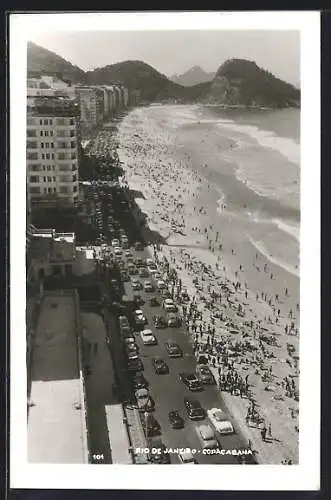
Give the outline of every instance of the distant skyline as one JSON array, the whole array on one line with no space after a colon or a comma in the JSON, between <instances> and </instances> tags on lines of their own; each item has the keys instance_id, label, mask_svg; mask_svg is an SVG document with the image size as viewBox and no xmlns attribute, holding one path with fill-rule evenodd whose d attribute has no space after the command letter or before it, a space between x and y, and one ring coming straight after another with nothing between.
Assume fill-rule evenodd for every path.
<instances>
[{"instance_id":1,"label":"distant skyline","mask_svg":"<svg viewBox=\"0 0 331 500\"><path fill-rule=\"evenodd\" d=\"M91 31L74 32L52 31L30 34L29 40L57 54L85 71L127 60L142 60L170 78L173 74L182 74L193 66L199 66L207 72L216 72L219 67L227 58L241 58L255 61L258 65L284 80L295 85L300 85L300 31L262 30L230 30L144 31Z\"/></svg>"}]
</instances>

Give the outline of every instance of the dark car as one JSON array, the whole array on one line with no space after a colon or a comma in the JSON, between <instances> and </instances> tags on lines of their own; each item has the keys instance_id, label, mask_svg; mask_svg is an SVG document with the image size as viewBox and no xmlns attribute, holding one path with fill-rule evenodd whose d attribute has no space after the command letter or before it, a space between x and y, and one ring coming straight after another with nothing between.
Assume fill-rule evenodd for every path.
<instances>
[{"instance_id":1,"label":"dark car","mask_svg":"<svg viewBox=\"0 0 331 500\"><path fill-rule=\"evenodd\" d=\"M166 328L168 325L166 319L162 316L155 316L153 317L154 323L155 328L159 329Z\"/></svg>"},{"instance_id":2,"label":"dark car","mask_svg":"<svg viewBox=\"0 0 331 500\"><path fill-rule=\"evenodd\" d=\"M144 304L145 302L143 298L142 298L140 294L134 294L133 297L133 301L135 305L139 306Z\"/></svg>"},{"instance_id":3,"label":"dark car","mask_svg":"<svg viewBox=\"0 0 331 500\"><path fill-rule=\"evenodd\" d=\"M169 422L172 428L175 429L180 429L184 427L184 421L182 417L180 416L178 411L174 410L175 411L170 411L168 414Z\"/></svg>"},{"instance_id":4,"label":"dark car","mask_svg":"<svg viewBox=\"0 0 331 500\"><path fill-rule=\"evenodd\" d=\"M127 368L129 372L139 372L144 370L144 366L142 360L139 358L132 360L128 360Z\"/></svg>"},{"instance_id":5,"label":"dark car","mask_svg":"<svg viewBox=\"0 0 331 500\"><path fill-rule=\"evenodd\" d=\"M136 242L134 245L135 250L138 251L143 251L144 249L144 247L142 243L140 242Z\"/></svg>"},{"instance_id":6,"label":"dark car","mask_svg":"<svg viewBox=\"0 0 331 500\"><path fill-rule=\"evenodd\" d=\"M193 420L200 420L205 418L205 412L201 405L199 401L186 398L185 397L184 402L185 408L187 412L188 417Z\"/></svg>"},{"instance_id":7,"label":"dark car","mask_svg":"<svg viewBox=\"0 0 331 500\"><path fill-rule=\"evenodd\" d=\"M194 391L198 391L203 390L203 385L195 373L180 373L179 375L180 379L186 386L189 390Z\"/></svg>"},{"instance_id":8,"label":"dark car","mask_svg":"<svg viewBox=\"0 0 331 500\"><path fill-rule=\"evenodd\" d=\"M172 358L178 358L182 357L183 354L181 349L178 344L172 341L169 341L165 343L165 346L169 357Z\"/></svg>"},{"instance_id":9,"label":"dark car","mask_svg":"<svg viewBox=\"0 0 331 500\"><path fill-rule=\"evenodd\" d=\"M167 364L162 358L158 357L154 357L152 361L154 370L156 374L165 374L169 373L169 368Z\"/></svg>"},{"instance_id":10,"label":"dark car","mask_svg":"<svg viewBox=\"0 0 331 500\"><path fill-rule=\"evenodd\" d=\"M136 390L144 388L148 388L149 384L148 382L145 378L143 374L136 374L132 379L133 389Z\"/></svg>"},{"instance_id":11,"label":"dark car","mask_svg":"<svg viewBox=\"0 0 331 500\"><path fill-rule=\"evenodd\" d=\"M203 365L198 365L196 369L197 374L202 383L208 385L212 385L216 383L214 376L210 369L207 365L201 364Z\"/></svg>"},{"instance_id":12,"label":"dark car","mask_svg":"<svg viewBox=\"0 0 331 500\"><path fill-rule=\"evenodd\" d=\"M161 428L160 424L159 423L155 418L152 413L147 413L149 414L145 414L145 422L143 422L143 424L145 432L147 438L153 436L160 434Z\"/></svg>"},{"instance_id":13,"label":"dark car","mask_svg":"<svg viewBox=\"0 0 331 500\"><path fill-rule=\"evenodd\" d=\"M163 443L159 437L154 437L149 440L149 449L148 458L151 463L156 464L170 464L170 460L169 453L167 453L165 445Z\"/></svg>"},{"instance_id":14,"label":"dark car","mask_svg":"<svg viewBox=\"0 0 331 500\"><path fill-rule=\"evenodd\" d=\"M139 272L139 276L142 277L149 277L149 274L147 269L143 267L140 267Z\"/></svg>"},{"instance_id":15,"label":"dark car","mask_svg":"<svg viewBox=\"0 0 331 500\"><path fill-rule=\"evenodd\" d=\"M151 307L156 307L160 306L160 301L156 298L158 297L152 297L149 302Z\"/></svg>"}]
</instances>

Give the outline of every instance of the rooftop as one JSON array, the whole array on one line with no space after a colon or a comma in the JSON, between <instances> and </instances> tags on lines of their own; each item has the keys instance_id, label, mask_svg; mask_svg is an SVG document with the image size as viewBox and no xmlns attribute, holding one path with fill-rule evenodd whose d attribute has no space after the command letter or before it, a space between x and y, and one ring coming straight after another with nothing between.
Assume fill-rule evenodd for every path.
<instances>
[{"instance_id":1,"label":"rooftop","mask_svg":"<svg viewBox=\"0 0 331 500\"><path fill-rule=\"evenodd\" d=\"M31 363L31 381L30 403L28 422L28 461L36 463L85 463L86 450L85 445L85 426L84 403L81 390L76 331L76 303L73 291L59 292L47 292L42 301L40 315L35 336L35 340Z\"/></svg>"},{"instance_id":2,"label":"rooftop","mask_svg":"<svg viewBox=\"0 0 331 500\"><path fill-rule=\"evenodd\" d=\"M58 234L54 237L52 245L52 249L51 260L52 262L57 261L66 261L73 260L75 255L75 241L73 233L61 233L63 234Z\"/></svg>"}]
</instances>

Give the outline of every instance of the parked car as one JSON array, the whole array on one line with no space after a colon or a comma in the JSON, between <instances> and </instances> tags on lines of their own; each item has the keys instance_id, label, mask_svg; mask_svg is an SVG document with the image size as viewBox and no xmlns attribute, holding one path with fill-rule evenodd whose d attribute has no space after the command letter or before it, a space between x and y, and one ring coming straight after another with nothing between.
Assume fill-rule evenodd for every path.
<instances>
[{"instance_id":1,"label":"parked car","mask_svg":"<svg viewBox=\"0 0 331 500\"><path fill-rule=\"evenodd\" d=\"M145 379L144 375L139 373L139 374L134 375L132 379L133 389L135 390L143 388L148 388L149 384L147 380Z\"/></svg>"},{"instance_id":2,"label":"parked car","mask_svg":"<svg viewBox=\"0 0 331 500\"><path fill-rule=\"evenodd\" d=\"M178 358L182 357L183 354L181 349L178 344L172 341L169 341L165 343L165 346L169 357L172 358Z\"/></svg>"},{"instance_id":3,"label":"parked car","mask_svg":"<svg viewBox=\"0 0 331 500\"><path fill-rule=\"evenodd\" d=\"M163 316L157 315L153 317L154 323L155 328L160 329L165 328L168 326L168 322L167 321Z\"/></svg>"},{"instance_id":4,"label":"parked car","mask_svg":"<svg viewBox=\"0 0 331 500\"><path fill-rule=\"evenodd\" d=\"M129 372L137 372L142 371L144 370L144 366L142 360L139 358L132 360L128 360L127 368Z\"/></svg>"},{"instance_id":5,"label":"parked car","mask_svg":"<svg viewBox=\"0 0 331 500\"><path fill-rule=\"evenodd\" d=\"M162 280L158 280L157 283L157 288L160 290L162 290L166 288L166 283Z\"/></svg>"},{"instance_id":6,"label":"parked car","mask_svg":"<svg viewBox=\"0 0 331 500\"><path fill-rule=\"evenodd\" d=\"M191 373L183 372L179 374L179 376L180 380L184 383L189 390L194 391L199 391L203 389L203 386L200 380L198 379L196 373Z\"/></svg>"},{"instance_id":7,"label":"parked car","mask_svg":"<svg viewBox=\"0 0 331 500\"><path fill-rule=\"evenodd\" d=\"M195 460L193 455L191 451L190 450L186 450L179 453L178 456L180 464L197 464L196 460Z\"/></svg>"},{"instance_id":8,"label":"parked car","mask_svg":"<svg viewBox=\"0 0 331 500\"><path fill-rule=\"evenodd\" d=\"M135 279L131 279L131 285L133 290L136 291L142 290L143 287L142 286L141 282L137 279L133 278Z\"/></svg>"},{"instance_id":9,"label":"parked car","mask_svg":"<svg viewBox=\"0 0 331 500\"><path fill-rule=\"evenodd\" d=\"M223 411L223 410L217 408L213 408L209 410L207 410L207 414L208 418L215 429L218 433L223 435L226 434L232 434L234 433L234 429L232 423L228 420L227 416Z\"/></svg>"},{"instance_id":10,"label":"parked car","mask_svg":"<svg viewBox=\"0 0 331 500\"><path fill-rule=\"evenodd\" d=\"M154 437L149 440L149 450L148 459L154 464L170 464L170 460L169 453L166 452L166 448L164 444L159 437Z\"/></svg>"},{"instance_id":11,"label":"parked car","mask_svg":"<svg viewBox=\"0 0 331 500\"><path fill-rule=\"evenodd\" d=\"M144 286L144 291L146 292L150 292L154 291L154 288L151 282L149 281L144 281L143 288Z\"/></svg>"},{"instance_id":12,"label":"parked car","mask_svg":"<svg viewBox=\"0 0 331 500\"><path fill-rule=\"evenodd\" d=\"M135 305L139 307L140 306L144 304L145 302L141 296L140 294L134 294L133 297L133 301Z\"/></svg>"},{"instance_id":13,"label":"parked car","mask_svg":"<svg viewBox=\"0 0 331 500\"><path fill-rule=\"evenodd\" d=\"M179 320L178 316L174 313L168 313L167 318L167 323L168 327L177 327L179 324Z\"/></svg>"},{"instance_id":14,"label":"parked car","mask_svg":"<svg viewBox=\"0 0 331 500\"><path fill-rule=\"evenodd\" d=\"M185 398L184 401L185 408L187 412L188 417L193 420L200 420L205 418L205 412L200 403L198 400L192 400L188 398Z\"/></svg>"},{"instance_id":15,"label":"parked car","mask_svg":"<svg viewBox=\"0 0 331 500\"><path fill-rule=\"evenodd\" d=\"M162 358L158 357L154 357L152 361L154 370L156 374L165 374L169 373L169 368L167 364Z\"/></svg>"},{"instance_id":16,"label":"parked car","mask_svg":"<svg viewBox=\"0 0 331 500\"><path fill-rule=\"evenodd\" d=\"M112 245L112 247L119 247L120 243L119 239L115 238L114 238L111 243Z\"/></svg>"},{"instance_id":17,"label":"parked car","mask_svg":"<svg viewBox=\"0 0 331 500\"><path fill-rule=\"evenodd\" d=\"M157 345L157 340L155 336L153 335L152 330L148 329L146 329L142 331L141 330L140 334L143 344L148 346L149 345Z\"/></svg>"},{"instance_id":18,"label":"parked car","mask_svg":"<svg viewBox=\"0 0 331 500\"><path fill-rule=\"evenodd\" d=\"M149 276L148 270L144 267L141 267L139 270L139 276L144 278Z\"/></svg>"},{"instance_id":19,"label":"parked car","mask_svg":"<svg viewBox=\"0 0 331 500\"><path fill-rule=\"evenodd\" d=\"M208 385L212 385L216 383L214 376L210 369L208 365L206 365L202 364L197 366L196 370L198 377L201 381L204 384Z\"/></svg>"},{"instance_id":20,"label":"parked car","mask_svg":"<svg viewBox=\"0 0 331 500\"><path fill-rule=\"evenodd\" d=\"M138 325L143 325L147 324L147 319L144 314L142 310L138 309L139 310L135 310L133 314L134 320L137 326Z\"/></svg>"},{"instance_id":21,"label":"parked car","mask_svg":"<svg viewBox=\"0 0 331 500\"><path fill-rule=\"evenodd\" d=\"M149 303L151 307L156 307L160 306L160 303L158 299L155 296L150 299Z\"/></svg>"},{"instance_id":22,"label":"parked car","mask_svg":"<svg viewBox=\"0 0 331 500\"><path fill-rule=\"evenodd\" d=\"M167 312L177 312L177 308L172 299L167 298L167 299L164 300L163 307L166 311Z\"/></svg>"},{"instance_id":23,"label":"parked car","mask_svg":"<svg viewBox=\"0 0 331 500\"><path fill-rule=\"evenodd\" d=\"M157 435L161 432L161 427L159 423L155 418L152 413L149 413L145 415L144 429L146 434L146 438Z\"/></svg>"},{"instance_id":24,"label":"parked car","mask_svg":"<svg viewBox=\"0 0 331 500\"><path fill-rule=\"evenodd\" d=\"M168 413L168 417L169 421L170 424L173 429L180 429L184 427L184 421L177 410L173 410Z\"/></svg>"},{"instance_id":25,"label":"parked car","mask_svg":"<svg viewBox=\"0 0 331 500\"><path fill-rule=\"evenodd\" d=\"M129 322L127 317L122 315L120 316L119 317L119 324L120 328L129 327Z\"/></svg>"},{"instance_id":26,"label":"parked car","mask_svg":"<svg viewBox=\"0 0 331 500\"><path fill-rule=\"evenodd\" d=\"M218 448L219 444L215 437L215 434L211 426L207 424L206 424L201 425L196 427L196 432L203 449L213 449Z\"/></svg>"}]
</instances>

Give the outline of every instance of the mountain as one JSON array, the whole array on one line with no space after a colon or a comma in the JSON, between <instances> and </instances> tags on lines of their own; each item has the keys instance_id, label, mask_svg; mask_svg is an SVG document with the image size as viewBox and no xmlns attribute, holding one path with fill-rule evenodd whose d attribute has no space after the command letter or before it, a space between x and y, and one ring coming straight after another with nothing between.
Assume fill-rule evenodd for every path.
<instances>
[{"instance_id":1,"label":"mountain","mask_svg":"<svg viewBox=\"0 0 331 500\"><path fill-rule=\"evenodd\" d=\"M185 86L191 86L211 81L215 77L215 72L208 73L203 70L200 66L194 66L184 73L180 75L173 75L170 80L180 85Z\"/></svg>"},{"instance_id":2,"label":"mountain","mask_svg":"<svg viewBox=\"0 0 331 500\"><path fill-rule=\"evenodd\" d=\"M183 86L172 81L149 65L141 61L126 61L85 72L56 54L29 41L27 54L28 76L39 73L50 74L55 74L74 83L95 84L110 84L116 82L120 82L130 90L139 90L141 101L151 102L165 100L176 100L180 102L197 102L226 105L251 105L279 108L300 105L300 90L276 77L269 72L257 66L255 62L242 59L230 59L221 65L212 80L191 86Z\"/></svg>"},{"instance_id":3,"label":"mountain","mask_svg":"<svg viewBox=\"0 0 331 500\"><path fill-rule=\"evenodd\" d=\"M65 59L52 52L31 42L28 42L27 53L27 60L28 76L33 76L41 73L46 74L50 74L60 76L73 82L74 83L84 83L85 79L85 72L78 67L65 60Z\"/></svg>"},{"instance_id":4,"label":"mountain","mask_svg":"<svg viewBox=\"0 0 331 500\"><path fill-rule=\"evenodd\" d=\"M255 62L242 59L229 59L219 68L206 94L202 98L204 102L232 105L266 106L274 108L280 108L292 106L299 106L300 100L300 90L276 77L269 72L259 67Z\"/></svg>"},{"instance_id":5,"label":"mountain","mask_svg":"<svg viewBox=\"0 0 331 500\"><path fill-rule=\"evenodd\" d=\"M144 101L152 101L170 98L180 98L183 94L183 90L181 86L171 81L164 75L159 72L149 65L141 61L133 61L129 60L100 68L95 69L86 73L87 82L90 84L108 84L112 82L122 82L124 86L131 90L133 89L140 90L140 98Z\"/></svg>"}]
</instances>

